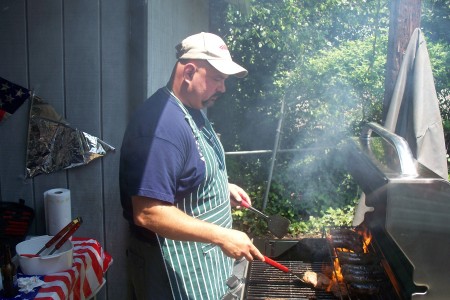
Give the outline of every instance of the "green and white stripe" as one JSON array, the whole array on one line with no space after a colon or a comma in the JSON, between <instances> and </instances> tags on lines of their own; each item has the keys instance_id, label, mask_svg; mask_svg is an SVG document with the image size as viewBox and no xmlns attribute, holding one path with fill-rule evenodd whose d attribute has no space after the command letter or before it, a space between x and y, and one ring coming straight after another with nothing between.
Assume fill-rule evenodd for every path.
<instances>
[{"instance_id":1,"label":"green and white stripe","mask_svg":"<svg viewBox=\"0 0 450 300\"><path fill-rule=\"evenodd\" d=\"M214 245L201 243L176 241L159 237L160 246L164 255L166 267L170 281L174 299L207 299L216 300L221 299L228 289L226 282L231 275L234 260L224 255L220 248ZM232 228L231 208L229 198L228 181L225 163L224 150L209 121L205 118L206 124L200 131L183 105L177 100L178 104L185 113L186 119L192 129L200 150L205 160L206 174L204 182L192 193L177 203L177 207L193 217L227 228Z\"/></svg>"}]
</instances>

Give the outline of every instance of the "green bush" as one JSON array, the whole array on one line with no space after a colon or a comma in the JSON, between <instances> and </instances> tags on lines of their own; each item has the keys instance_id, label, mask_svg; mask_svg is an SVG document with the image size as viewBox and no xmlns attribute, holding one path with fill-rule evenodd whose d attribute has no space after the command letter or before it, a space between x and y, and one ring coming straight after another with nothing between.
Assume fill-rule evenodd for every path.
<instances>
[{"instance_id":1,"label":"green bush","mask_svg":"<svg viewBox=\"0 0 450 300\"><path fill-rule=\"evenodd\" d=\"M292 221L289 230L289 236L294 236L302 234L317 234L323 226L350 226L353 218L353 208L359 196L359 189L345 169L342 159L338 154L338 148L315 150L315 156L302 150L302 155L294 154L280 154L276 165L264 213L268 215L281 215ZM263 178L267 178L267 170L261 167L261 159L253 160L249 157L245 159L241 157L232 157L228 162L230 178L238 178L239 184L246 189L252 199L253 206L261 211L264 206L265 182ZM234 226L253 236L264 236L269 235L266 220L252 212L244 210L233 210ZM260 181L252 180L260 177Z\"/></svg>"}]
</instances>

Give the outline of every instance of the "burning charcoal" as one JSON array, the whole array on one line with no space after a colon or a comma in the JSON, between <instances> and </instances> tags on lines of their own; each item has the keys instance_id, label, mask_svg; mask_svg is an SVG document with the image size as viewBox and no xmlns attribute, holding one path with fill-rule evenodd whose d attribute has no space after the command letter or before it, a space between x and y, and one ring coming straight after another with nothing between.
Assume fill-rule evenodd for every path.
<instances>
[{"instance_id":1,"label":"burning charcoal","mask_svg":"<svg viewBox=\"0 0 450 300\"><path fill-rule=\"evenodd\" d=\"M357 253L342 251L337 251L337 255L340 263L342 265L346 264L361 265L366 265L375 264L380 262L380 258L378 256L371 253Z\"/></svg>"},{"instance_id":2,"label":"burning charcoal","mask_svg":"<svg viewBox=\"0 0 450 300\"><path fill-rule=\"evenodd\" d=\"M326 276L324 274L311 271L306 271L300 279L303 282L313 286L314 287L320 289L326 289L330 284L330 279Z\"/></svg>"}]
</instances>

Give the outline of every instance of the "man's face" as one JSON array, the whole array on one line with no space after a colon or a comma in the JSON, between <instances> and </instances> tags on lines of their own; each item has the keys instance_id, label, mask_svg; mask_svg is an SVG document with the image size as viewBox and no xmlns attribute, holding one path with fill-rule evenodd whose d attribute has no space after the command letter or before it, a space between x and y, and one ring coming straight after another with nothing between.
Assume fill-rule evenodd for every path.
<instances>
[{"instance_id":1,"label":"man's face","mask_svg":"<svg viewBox=\"0 0 450 300\"><path fill-rule=\"evenodd\" d=\"M206 61L197 61L194 63L195 67L195 72L193 73L189 88L190 92L190 96L189 106L196 109L201 109L211 107L221 94L222 95L226 90L225 85L225 81L229 76L218 71Z\"/></svg>"}]
</instances>

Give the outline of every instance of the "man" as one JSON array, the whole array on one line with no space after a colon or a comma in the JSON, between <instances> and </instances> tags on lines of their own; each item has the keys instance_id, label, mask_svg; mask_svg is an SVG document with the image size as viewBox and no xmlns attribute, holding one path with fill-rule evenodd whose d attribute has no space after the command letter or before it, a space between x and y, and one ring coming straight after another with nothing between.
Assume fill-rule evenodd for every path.
<instances>
[{"instance_id":1,"label":"man","mask_svg":"<svg viewBox=\"0 0 450 300\"><path fill-rule=\"evenodd\" d=\"M243 189L228 182L223 149L210 123L201 110L212 105L225 90L225 81L230 74L242 78L248 74L244 68L233 62L227 47L221 38L213 34L203 32L186 38L177 47L177 60L168 84L156 92L138 108L126 130L121 150L120 169L120 179L121 199L125 218L130 222L131 234L127 255L129 285L131 289L130 299L206 299L219 300L227 291L226 280L230 277L234 259L245 258L250 261L264 258L245 233L232 229L230 199L236 206L242 199L251 200Z\"/></svg>"}]
</instances>

